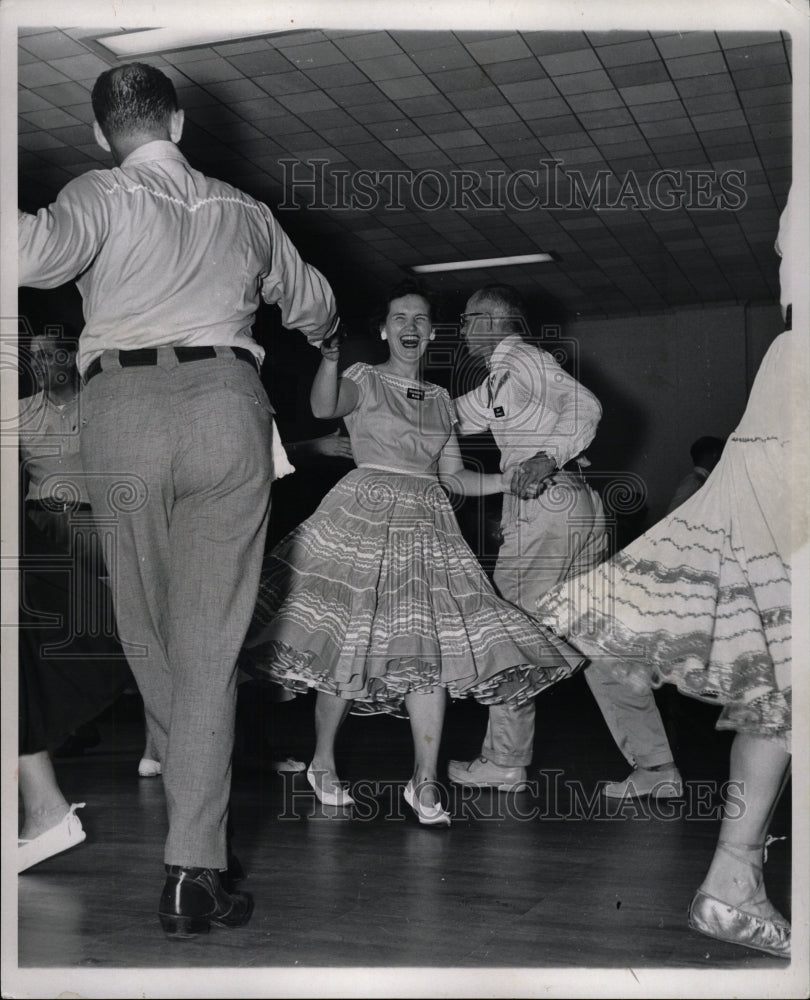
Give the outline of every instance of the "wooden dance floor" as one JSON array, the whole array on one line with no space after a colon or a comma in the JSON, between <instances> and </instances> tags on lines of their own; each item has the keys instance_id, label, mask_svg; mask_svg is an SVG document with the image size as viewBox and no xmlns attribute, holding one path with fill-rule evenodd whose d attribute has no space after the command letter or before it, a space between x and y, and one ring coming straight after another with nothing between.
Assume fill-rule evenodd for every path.
<instances>
[{"instance_id":1,"label":"wooden dance floor","mask_svg":"<svg viewBox=\"0 0 810 1000\"><path fill-rule=\"evenodd\" d=\"M563 969L785 970L786 963L759 953L708 939L688 929L685 911L708 865L718 831L719 801L715 791L727 776L729 735L713 731L716 710L665 692L660 701L686 786L684 798L652 807L643 803L607 807L595 790L600 780L624 778L627 770L580 675L540 697L531 791L515 795L464 792L444 784L454 816L451 828L420 828L400 795L412 763L408 722L387 717L350 717L339 737L339 760L359 802L354 813L318 805L303 775L277 775L268 768L271 743L306 760L312 745L312 701L307 698L265 708L254 690L244 701L233 785L234 848L249 875L242 887L254 893L256 908L250 924L239 930L216 929L190 942L168 941L161 932L155 913L163 878L161 849L166 827L162 781L137 777L142 735L137 695L125 695L99 722L103 742L79 757L57 761L57 774L69 801L88 803L80 815L89 836L82 846L43 863L18 878L18 959L20 968L92 970L223 968L239 971L279 968L392 967ZM475 756L485 727L487 711L475 703L450 704L440 759ZM773 844L765 873L770 896L777 907L790 916L790 793L787 789L771 832L789 839ZM389 968L376 995L395 994L396 971ZM201 991L145 995L209 995Z\"/></svg>"}]
</instances>

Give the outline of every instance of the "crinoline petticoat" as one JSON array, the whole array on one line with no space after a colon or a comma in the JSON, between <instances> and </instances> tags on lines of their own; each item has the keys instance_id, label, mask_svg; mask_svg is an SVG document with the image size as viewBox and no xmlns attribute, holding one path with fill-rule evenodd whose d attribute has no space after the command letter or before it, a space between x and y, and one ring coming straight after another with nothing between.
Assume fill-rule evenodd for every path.
<instances>
[{"instance_id":1,"label":"crinoline petticoat","mask_svg":"<svg viewBox=\"0 0 810 1000\"><path fill-rule=\"evenodd\" d=\"M238 665L248 673L303 693L309 686L357 702L356 707L401 714L405 692L430 690L439 684L454 697L472 696L484 703L521 703L574 672L583 664L583 657L512 604L498 597L462 536L446 496L435 476L395 473L361 467L351 472L332 489L314 514L278 544L265 559L256 610Z\"/></svg>"}]
</instances>

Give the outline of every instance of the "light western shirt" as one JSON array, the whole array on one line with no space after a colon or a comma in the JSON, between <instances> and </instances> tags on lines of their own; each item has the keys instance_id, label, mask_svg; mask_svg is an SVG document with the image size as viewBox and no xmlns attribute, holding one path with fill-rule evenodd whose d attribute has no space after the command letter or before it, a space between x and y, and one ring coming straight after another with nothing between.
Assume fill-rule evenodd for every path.
<instances>
[{"instance_id":1,"label":"light western shirt","mask_svg":"<svg viewBox=\"0 0 810 1000\"><path fill-rule=\"evenodd\" d=\"M280 307L283 326L301 331L316 345L338 326L333 292L320 272L305 263L267 206L226 183L209 177L192 168L174 143L160 140L141 145L114 169L89 171L66 184L53 204L34 215L19 212L19 284L42 288L56 287L76 277L83 300L85 324L76 361L81 374L103 350L185 345L239 346L250 349L260 362L265 354L251 335L251 325L260 299Z\"/></svg>"},{"instance_id":2,"label":"light western shirt","mask_svg":"<svg viewBox=\"0 0 810 1000\"><path fill-rule=\"evenodd\" d=\"M594 438L602 410L596 397L563 369L549 353L514 334L506 337L495 347L489 362L489 377L475 389L455 400L461 434L471 434L490 429L501 453L501 472L510 469L541 451L552 457L560 468L584 450Z\"/></svg>"},{"instance_id":3,"label":"light western shirt","mask_svg":"<svg viewBox=\"0 0 810 1000\"><path fill-rule=\"evenodd\" d=\"M62 404L55 403L43 391L19 400L19 443L25 471L29 477L26 499L54 499L90 503L79 451L80 433L79 409L80 403L79 397Z\"/></svg>"}]
</instances>

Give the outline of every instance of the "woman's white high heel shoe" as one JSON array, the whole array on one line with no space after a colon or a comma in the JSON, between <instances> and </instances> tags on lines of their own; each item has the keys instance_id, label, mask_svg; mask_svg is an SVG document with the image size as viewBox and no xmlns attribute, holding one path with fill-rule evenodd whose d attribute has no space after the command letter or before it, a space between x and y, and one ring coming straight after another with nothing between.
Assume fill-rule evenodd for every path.
<instances>
[{"instance_id":1,"label":"woman's white high heel shoe","mask_svg":"<svg viewBox=\"0 0 810 1000\"><path fill-rule=\"evenodd\" d=\"M75 811L84 807L85 803L74 803L60 822L42 834L30 840L18 839L18 874L55 855L65 851L83 842L87 836Z\"/></svg>"},{"instance_id":2,"label":"woman's white high heel shoe","mask_svg":"<svg viewBox=\"0 0 810 1000\"><path fill-rule=\"evenodd\" d=\"M404 799L413 810L420 824L425 825L451 825L451 818L449 812L445 811L440 804L429 806L422 805L415 791L412 779L404 789Z\"/></svg>"},{"instance_id":3,"label":"woman's white high heel shoe","mask_svg":"<svg viewBox=\"0 0 810 1000\"><path fill-rule=\"evenodd\" d=\"M321 803L332 806L350 806L354 804L354 801L346 790L339 786L339 792L331 791L323 788L319 778L328 772L314 771L311 764L306 773L307 779L316 796Z\"/></svg>"}]
</instances>

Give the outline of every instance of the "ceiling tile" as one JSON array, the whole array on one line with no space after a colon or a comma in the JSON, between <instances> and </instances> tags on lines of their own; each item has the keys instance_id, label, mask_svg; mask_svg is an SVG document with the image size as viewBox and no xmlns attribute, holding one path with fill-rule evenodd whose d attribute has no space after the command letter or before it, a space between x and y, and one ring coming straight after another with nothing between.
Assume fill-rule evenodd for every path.
<instances>
[{"instance_id":1,"label":"ceiling tile","mask_svg":"<svg viewBox=\"0 0 810 1000\"><path fill-rule=\"evenodd\" d=\"M287 114L287 111L278 101L266 95L262 98L248 101L240 101L232 104L232 110L242 118L249 121L269 119L275 117L281 117ZM186 106L181 101L181 106Z\"/></svg>"},{"instance_id":2,"label":"ceiling tile","mask_svg":"<svg viewBox=\"0 0 810 1000\"><path fill-rule=\"evenodd\" d=\"M84 54L63 58L54 59L49 62L52 68L73 80L95 80L99 75L109 69L109 65L95 55L85 52Z\"/></svg>"},{"instance_id":3,"label":"ceiling tile","mask_svg":"<svg viewBox=\"0 0 810 1000\"><path fill-rule=\"evenodd\" d=\"M684 57L704 53L718 51L720 46L716 35L712 32L689 32L673 34L654 34L654 42L660 52L666 59Z\"/></svg>"},{"instance_id":4,"label":"ceiling tile","mask_svg":"<svg viewBox=\"0 0 810 1000\"><path fill-rule=\"evenodd\" d=\"M585 34L581 32L566 32L523 32L522 37L531 50L537 55L543 55L561 52L576 51L586 48L588 44L588 40Z\"/></svg>"},{"instance_id":5,"label":"ceiling tile","mask_svg":"<svg viewBox=\"0 0 810 1000\"><path fill-rule=\"evenodd\" d=\"M413 60L423 72L429 73L448 70L473 67L475 62L465 48L460 44L444 45L439 48L409 52Z\"/></svg>"},{"instance_id":6,"label":"ceiling tile","mask_svg":"<svg viewBox=\"0 0 810 1000\"><path fill-rule=\"evenodd\" d=\"M40 128L47 129L58 128L62 126L73 125L78 124L78 119L71 114L59 108L51 108L27 113L21 116L25 120L34 125Z\"/></svg>"},{"instance_id":7,"label":"ceiling tile","mask_svg":"<svg viewBox=\"0 0 810 1000\"><path fill-rule=\"evenodd\" d=\"M565 100L561 97L546 99L514 102L512 106L515 112L525 120L532 120L560 116L568 113L569 107Z\"/></svg>"},{"instance_id":8,"label":"ceiling tile","mask_svg":"<svg viewBox=\"0 0 810 1000\"><path fill-rule=\"evenodd\" d=\"M217 99L228 104L243 102L256 99L261 99L265 97L265 91L250 80L244 79L231 80L208 84L207 89Z\"/></svg>"},{"instance_id":9,"label":"ceiling tile","mask_svg":"<svg viewBox=\"0 0 810 1000\"><path fill-rule=\"evenodd\" d=\"M609 71L609 75L616 87L620 88L665 82L669 80L669 76L666 66L660 61L613 67Z\"/></svg>"},{"instance_id":10,"label":"ceiling tile","mask_svg":"<svg viewBox=\"0 0 810 1000\"><path fill-rule=\"evenodd\" d=\"M436 93L431 95L409 98L399 99L397 103L402 113L416 119L426 115L446 113L454 110L452 104L442 94Z\"/></svg>"},{"instance_id":11,"label":"ceiling tile","mask_svg":"<svg viewBox=\"0 0 810 1000\"><path fill-rule=\"evenodd\" d=\"M435 86L423 75L414 76L391 80L383 80L377 81L377 85L390 100L400 101L406 99L422 97L438 93Z\"/></svg>"},{"instance_id":12,"label":"ceiling tile","mask_svg":"<svg viewBox=\"0 0 810 1000\"><path fill-rule=\"evenodd\" d=\"M648 139L653 138L671 136L686 134L693 134L694 130L690 119L683 117L643 123L640 123L639 127L644 136Z\"/></svg>"},{"instance_id":13,"label":"ceiling tile","mask_svg":"<svg viewBox=\"0 0 810 1000\"><path fill-rule=\"evenodd\" d=\"M532 79L542 79L547 75L534 57L528 59L499 63L488 64L485 68L488 78L494 83L501 86Z\"/></svg>"},{"instance_id":14,"label":"ceiling tile","mask_svg":"<svg viewBox=\"0 0 810 1000\"><path fill-rule=\"evenodd\" d=\"M464 112L464 117L471 125L476 126L502 124L519 120L518 116L513 109L506 106L497 106L492 108L475 109Z\"/></svg>"},{"instance_id":15,"label":"ceiling tile","mask_svg":"<svg viewBox=\"0 0 810 1000\"><path fill-rule=\"evenodd\" d=\"M291 63L300 69L310 69L337 64L345 62L345 55L331 40L300 45L290 45L284 47L284 55Z\"/></svg>"},{"instance_id":16,"label":"ceiling tile","mask_svg":"<svg viewBox=\"0 0 810 1000\"><path fill-rule=\"evenodd\" d=\"M268 40L260 37L258 38L250 38L243 40L214 45L213 48L217 55L228 57L254 52L269 52Z\"/></svg>"},{"instance_id":17,"label":"ceiling tile","mask_svg":"<svg viewBox=\"0 0 810 1000\"><path fill-rule=\"evenodd\" d=\"M732 74L736 87L742 91L756 89L766 86L791 83L790 71L785 64L780 66L758 67L741 70L734 70Z\"/></svg>"},{"instance_id":18,"label":"ceiling tile","mask_svg":"<svg viewBox=\"0 0 810 1000\"><path fill-rule=\"evenodd\" d=\"M351 115L358 121L364 124L380 123L390 121L398 121L401 117L401 112L393 102L384 101L354 106L340 98L335 90L331 92L341 106L351 106Z\"/></svg>"},{"instance_id":19,"label":"ceiling tile","mask_svg":"<svg viewBox=\"0 0 810 1000\"><path fill-rule=\"evenodd\" d=\"M497 37L476 41L466 40L465 43L468 50L480 64L489 64L521 59L531 56L532 52L519 34L509 34L501 37Z\"/></svg>"},{"instance_id":20,"label":"ceiling tile","mask_svg":"<svg viewBox=\"0 0 810 1000\"><path fill-rule=\"evenodd\" d=\"M656 102L674 100L678 95L672 83L659 83L634 87L620 88L620 93L625 102L630 105L656 103Z\"/></svg>"},{"instance_id":21,"label":"ceiling tile","mask_svg":"<svg viewBox=\"0 0 810 1000\"><path fill-rule=\"evenodd\" d=\"M277 73L269 75L255 77L252 81L264 91L274 97L278 98L284 95L319 92L313 82L303 73L296 71L285 73Z\"/></svg>"},{"instance_id":22,"label":"ceiling tile","mask_svg":"<svg viewBox=\"0 0 810 1000\"><path fill-rule=\"evenodd\" d=\"M502 92L494 86L488 86L478 90L467 90L456 92L447 92L447 96L456 108L462 111L473 109L508 106L507 100Z\"/></svg>"},{"instance_id":23,"label":"ceiling tile","mask_svg":"<svg viewBox=\"0 0 810 1000\"><path fill-rule=\"evenodd\" d=\"M30 133L21 133L18 137L18 144L20 148L30 151L35 151L65 146L64 142L49 132L42 130L38 130Z\"/></svg>"},{"instance_id":24,"label":"ceiling tile","mask_svg":"<svg viewBox=\"0 0 810 1000\"><path fill-rule=\"evenodd\" d=\"M619 44L612 43L603 45L598 48L598 56L603 66L608 68L632 64L639 64L659 60L659 52L654 43L648 37L644 39L626 42Z\"/></svg>"},{"instance_id":25,"label":"ceiling tile","mask_svg":"<svg viewBox=\"0 0 810 1000\"><path fill-rule=\"evenodd\" d=\"M685 113L684 105L680 101L676 100L674 101L664 101L659 103L636 105L632 106L632 117L638 122L657 121L674 117L683 117Z\"/></svg>"},{"instance_id":26,"label":"ceiling tile","mask_svg":"<svg viewBox=\"0 0 810 1000\"><path fill-rule=\"evenodd\" d=\"M688 113L694 116L731 111L737 111L740 107L739 98L734 90L716 94L710 94L706 96L684 98L683 103Z\"/></svg>"},{"instance_id":27,"label":"ceiling tile","mask_svg":"<svg viewBox=\"0 0 810 1000\"><path fill-rule=\"evenodd\" d=\"M402 50L395 40L388 34L384 32L373 32L352 37L339 38L335 40L335 44L349 59L358 60L380 56L398 55Z\"/></svg>"},{"instance_id":28,"label":"ceiling tile","mask_svg":"<svg viewBox=\"0 0 810 1000\"><path fill-rule=\"evenodd\" d=\"M389 104L380 90L372 83L335 88L329 88L329 92L337 104L343 107L350 107L354 116L363 105L384 105Z\"/></svg>"},{"instance_id":29,"label":"ceiling tile","mask_svg":"<svg viewBox=\"0 0 810 1000\"><path fill-rule=\"evenodd\" d=\"M536 101L551 98L559 98L559 93L550 79L532 78L519 83L502 84L499 89L504 97L510 102Z\"/></svg>"},{"instance_id":30,"label":"ceiling tile","mask_svg":"<svg viewBox=\"0 0 810 1000\"><path fill-rule=\"evenodd\" d=\"M769 44L780 37L778 33L772 32L758 32L754 31L746 32L735 32L723 31L718 33L720 43L724 49L733 49L739 47L748 47L761 44Z\"/></svg>"},{"instance_id":31,"label":"ceiling tile","mask_svg":"<svg viewBox=\"0 0 810 1000\"><path fill-rule=\"evenodd\" d=\"M422 30L418 31L396 31L388 32L391 36L403 50L412 55L427 50L435 50L447 45L452 41L460 47L460 43L456 41L456 36L446 31L439 31Z\"/></svg>"},{"instance_id":32,"label":"ceiling tile","mask_svg":"<svg viewBox=\"0 0 810 1000\"><path fill-rule=\"evenodd\" d=\"M677 91L683 99L690 97L733 91L734 85L729 75L724 73L714 75L680 79L676 81Z\"/></svg>"},{"instance_id":33,"label":"ceiling tile","mask_svg":"<svg viewBox=\"0 0 810 1000\"><path fill-rule=\"evenodd\" d=\"M761 105L783 103L788 104L792 103L792 89L790 85L783 84L774 86L763 87L758 90L745 90L740 95L740 100L744 107L748 108Z\"/></svg>"},{"instance_id":34,"label":"ceiling tile","mask_svg":"<svg viewBox=\"0 0 810 1000\"><path fill-rule=\"evenodd\" d=\"M557 89L565 96L602 90L612 90L613 86L609 77L605 71L599 70L556 77L555 81Z\"/></svg>"},{"instance_id":35,"label":"ceiling tile","mask_svg":"<svg viewBox=\"0 0 810 1000\"><path fill-rule=\"evenodd\" d=\"M634 116L625 108L616 108L612 109L606 109L596 112L583 112L578 117L583 129L596 129L615 126L634 124Z\"/></svg>"},{"instance_id":36,"label":"ceiling tile","mask_svg":"<svg viewBox=\"0 0 810 1000\"><path fill-rule=\"evenodd\" d=\"M283 104L287 109L295 114L299 114L335 108L335 103L325 92L318 90L305 93L278 95L279 103Z\"/></svg>"},{"instance_id":37,"label":"ceiling tile","mask_svg":"<svg viewBox=\"0 0 810 1000\"><path fill-rule=\"evenodd\" d=\"M48 60L75 55L87 55L87 48L63 32L58 30L53 30L23 37L20 44L24 49L42 60Z\"/></svg>"},{"instance_id":38,"label":"ceiling tile","mask_svg":"<svg viewBox=\"0 0 810 1000\"><path fill-rule=\"evenodd\" d=\"M228 55L226 60L242 74L250 78L281 72L290 72L291 68L290 64L282 53L263 45L261 49L254 52L240 54ZM220 47L216 47L219 52Z\"/></svg>"},{"instance_id":39,"label":"ceiling tile","mask_svg":"<svg viewBox=\"0 0 810 1000\"><path fill-rule=\"evenodd\" d=\"M568 104L575 113L623 106L622 97L616 92L612 90L589 93L577 94L569 94L566 99Z\"/></svg>"},{"instance_id":40,"label":"ceiling tile","mask_svg":"<svg viewBox=\"0 0 810 1000\"><path fill-rule=\"evenodd\" d=\"M419 75L419 68L404 52L397 55L358 60L355 65L369 78L375 81L414 76Z\"/></svg>"},{"instance_id":41,"label":"ceiling tile","mask_svg":"<svg viewBox=\"0 0 810 1000\"><path fill-rule=\"evenodd\" d=\"M217 57L218 58L196 61L184 67L183 72L191 79L201 85L240 78L240 72L229 62L225 58Z\"/></svg>"},{"instance_id":42,"label":"ceiling tile","mask_svg":"<svg viewBox=\"0 0 810 1000\"><path fill-rule=\"evenodd\" d=\"M548 75L565 75L602 69L603 65L592 48L589 46L579 50L553 54L546 54L538 56L539 61Z\"/></svg>"},{"instance_id":43,"label":"ceiling tile","mask_svg":"<svg viewBox=\"0 0 810 1000\"><path fill-rule=\"evenodd\" d=\"M440 114L426 115L419 118L419 127L425 132L431 134L438 132L451 131L468 128L469 124L463 115L457 112L449 112Z\"/></svg>"},{"instance_id":44,"label":"ceiling tile","mask_svg":"<svg viewBox=\"0 0 810 1000\"><path fill-rule=\"evenodd\" d=\"M69 82L69 78L62 73L51 68L46 62L37 62L18 67L18 81L21 86L34 89L54 84Z\"/></svg>"}]
</instances>

